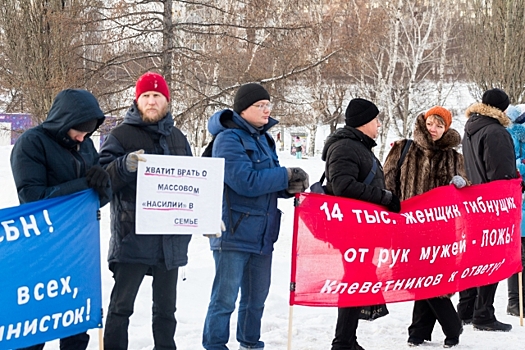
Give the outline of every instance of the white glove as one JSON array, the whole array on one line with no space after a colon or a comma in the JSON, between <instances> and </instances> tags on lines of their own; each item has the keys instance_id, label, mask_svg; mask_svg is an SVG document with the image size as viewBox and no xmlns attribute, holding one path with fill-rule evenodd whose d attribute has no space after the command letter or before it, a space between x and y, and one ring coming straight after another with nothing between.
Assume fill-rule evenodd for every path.
<instances>
[{"instance_id":1,"label":"white glove","mask_svg":"<svg viewBox=\"0 0 525 350\"><path fill-rule=\"evenodd\" d=\"M222 236L222 233L217 233L215 234L203 234L203 236L210 238L218 238ZM221 222L220 226L221 232L224 232L226 229L225 224L223 220L221 220Z\"/></svg>"},{"instance_id":2,"label":"white glove","mask_svg":"<svg viewBox=\"0 0 525 350\"><path fill-rule=\"evenodd\" d=\"M136 172L138 167L138 161L142 161L146 162L146 158L145 158L140 155L144 154L144 150L140 148L140 150L133 152L129 153L126 157L125 163L126 169L130 172Z\"/></svg>"},{"instance_id":3,"label":"white glove","mask_svg":"<svg viewBox=\"0 0 525 350\"><path fill-rule=\"evenodd\" d=\"M466 186L467 184L466 180L461 176L457 175L454 175L450 183L451 184L452 184L458 189L460 189Z\"/></svg>"}]
</instances>

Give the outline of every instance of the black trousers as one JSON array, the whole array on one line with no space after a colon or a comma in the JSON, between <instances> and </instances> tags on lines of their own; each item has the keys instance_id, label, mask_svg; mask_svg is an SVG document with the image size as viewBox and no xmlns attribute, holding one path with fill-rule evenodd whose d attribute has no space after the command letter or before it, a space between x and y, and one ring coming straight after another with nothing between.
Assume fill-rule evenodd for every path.
<instances>
[{"instance_id":1,"label":"black trousers","mask_svg":"<svg viewBox=\"0 0 525 350\"><path fill-rule=\"evenodd\" d=\"M493 307L495 294L497 289L498 283L494 283L486 286L471 288L459 293L460 297L457 309L460 319L465 320L472 319L473 324L488 324L496 321L494 305Z\"/></svg>"},{"instance_id":2,"label":"black trousers","mask_svg":"<svg viewBox=\"0 0 525 350\"><path fill-rule=\"evenodd\" d=\"M335 332L335 337L332 342L332 346L331 350L354 350L356 346L357 342L356 333L358 325L359 317L361 311L361 307L349 307L345 308L338 308L338 315Z\"/></svg>"},{"instance_id":3,"label":"black trousers","mask_svg":"<svg viewBox=\"0 0 525 350\"><path fill-rule=\"evenodd\" d=\"M145 275L150 271L153 277L152 288L153 293L152 324L155 350L176 350L174 337L176 326L175 312L176 308L176 290L178 275L178 268L167 270L165 266L152 266L141 264L116 263L112 266L115 283L111 294L104 334L104 344L105 350L124 350L128 348L128 335L129 317L133 314L135 298Z\"/></svg>"},{"instance_id":4,"label":"black trousers","mask_svg":"<svg viewBox=\"0 0 525 350\"><path fill-rule=\"evenodd\" d=\"M415 301L413 309L412 322L408 329L409 333L409 337L413 337L430 341L432 332L436 321L439 322L446 337L447 338L458 338L461 333L462 329L461 321L449 297L428 299Z\"/></svg>"},{"instance_id":5,"label":"black trousers","mask_svg":"<svg viewBox=\"0 0 525 350\"><path fill-rule=\"evenodd\" d=\"M509 305L515 304L518 305L519 303L519 283L518 274L515 274L508 278L508 301ZM521 256L523 269L525 270L525 237L521 237ZM523 285L525 290L525 279L523 279Z\"/></svg>"},{"instance_id":6,"label":"black trousers","mask_svg":"<svg viewBox=\"0 0 525 350\"><path fill-rule=\"evenodd\" d=\"M64 338L60 339L60 350L84 350L87 348L89 340L89 335L85 332L79 334ZM45 344L39 344L28 347L20 349L18 350L42 350Z\"/></svg>"}]
</instances>

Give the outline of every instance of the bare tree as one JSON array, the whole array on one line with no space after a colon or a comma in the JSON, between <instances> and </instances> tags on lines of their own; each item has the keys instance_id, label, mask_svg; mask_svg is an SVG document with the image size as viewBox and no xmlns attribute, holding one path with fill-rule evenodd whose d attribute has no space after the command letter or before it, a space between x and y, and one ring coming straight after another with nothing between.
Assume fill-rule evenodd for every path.
<instances>
[{"instance_id":1,"label":"bare tree","mask_svg":"<svg viewBox=\"0 0 525 350\"><path fill-rule=\"evenodd\" d=\"M447 22L443 22L437 27L438 20L442 14L443 2L438 0L420 1L397 0L393 2L386 2L379 6L375 15L383 18L384 30L377 29L376 35L370 37L368 45L359 52L360 68L349 74L358 83L362 94L375 100L384 112L383 126L380 135L380 146L379 155L380 159L384 157L387 143L386 138L392 131L401 138L410 136L413 123L418 113L423 109L439 103L436 92L436 82L432 80L432 73L447 50L443 45L443 40L448 41L448 37L440 34L445 31L450 32ZM445 66L447 60L440 62Z\"/></svg>"},{"instance_id":2,"label":"bare tree","mask_svg":"<svg viewBox=\"0 0 525 350\"><path fill-rule=\"evenodd\" d=\"M475 15L466 17L463 30L465 35L464 46L464 65L466 69L468 80L474 82L475 86L474 95L479 97L483 91L494 87L500 87L508 93L512 103L522 103L525 98L525 41L522 34L525 30L525 10L522 0L471 0L472 12Z\"/></svg>"},{"instance_id":3,"label":"bare tree","mask_svg":"<svg viewBox=\"0 0 525 350\"><path fill-rule=\"evenodd\" d=\"M54 95L60 90L67 87L85 87L86 79L83 68L86 63L83 59L86 42L84 34L89 29L89 24L81 22L83 18L89 17L89 7L96 1L80 0L75 1L47 0L0 0L0 50L1 54L0 69L1 86L11 97L6 109L10 111L29 111L33 116L36 122L42 121L51 105Z\"/></svg>"}]
</instances>

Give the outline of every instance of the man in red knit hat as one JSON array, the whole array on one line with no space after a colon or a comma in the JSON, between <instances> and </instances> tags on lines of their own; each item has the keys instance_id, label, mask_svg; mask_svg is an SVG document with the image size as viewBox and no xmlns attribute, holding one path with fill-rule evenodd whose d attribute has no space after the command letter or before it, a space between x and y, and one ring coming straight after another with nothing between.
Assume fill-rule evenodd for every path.
<instances>
[{"instance_id":1,"label":"man in red knit hat","mask_svg":"<svg viewBox=\"0 0 525 350\"><path fill-rule=\"evenodd\" d=\"M109 267L113 274L115 282L111 295L104 335L104 345L106 350L122 350L128 348L128 330L129 318L133 312L134 302L139 288L145 275L152 275L153 318L152 322L154 345L157 350L176 350L174 338L176 323L175 315L178 268L187 264L187 251L191 235L137 235L135 231L136 186L138 161L144 160L141 154L151 154L192 156L191 149L186 138L179 129L175 127L169 108L170 95L168 85L162 76L156 73L148 72L141 76L136 83L135 100L126 115L123 123L113 129L101 149L100 162L110 174L113 188L113 196L111 200L111 237L108 257Z\"/></svg>"}]
</instances>

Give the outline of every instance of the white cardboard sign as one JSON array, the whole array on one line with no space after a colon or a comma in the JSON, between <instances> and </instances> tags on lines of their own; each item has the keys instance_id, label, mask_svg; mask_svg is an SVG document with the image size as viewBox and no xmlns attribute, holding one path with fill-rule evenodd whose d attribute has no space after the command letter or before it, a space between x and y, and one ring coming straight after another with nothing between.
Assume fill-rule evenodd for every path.
<instances>
[{"instance_id":1,"label":"white cardboard sign","mask_svg":"<svg viewBox=\"0 0 525 350\"><path fill-rule=\"evenodd\" d=\"M216 158L158 155L144 155L146 162L140 161L137 171L136 222L136 234L216 234L221 232L220 227L222 211L222 201L224 174L224 159Z\"/></svg>"}]
</instances>

